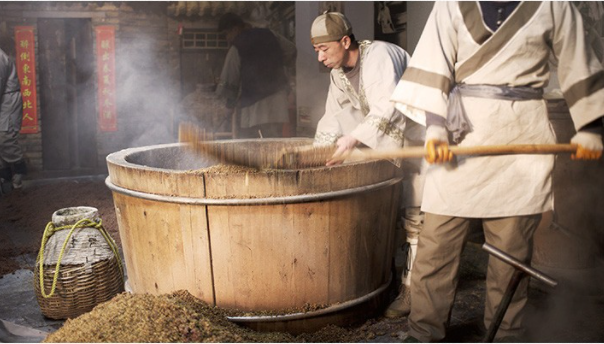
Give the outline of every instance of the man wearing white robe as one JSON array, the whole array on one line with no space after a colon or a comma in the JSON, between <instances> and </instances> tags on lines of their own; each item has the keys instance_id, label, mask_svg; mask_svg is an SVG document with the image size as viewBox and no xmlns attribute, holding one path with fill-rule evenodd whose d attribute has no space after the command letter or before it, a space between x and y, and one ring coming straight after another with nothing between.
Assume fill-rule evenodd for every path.
<instances>
[{"instance_id":1,"label":"man wearing white robe","mask_svg":"<svg viewBox=\"0 0 604 344\"><path fill-rule=\"evenodd\" d=\"M375 149L398 148L404 146L423 146L424 128L405 118L394 106L390 97L405 69L410 57L403 49L393 44L379 41L355 41L352 28L347 18L340 13L330 12L317 16L311 28L311 41L318 55L318 60L331 70L329 91L327 97L325 113L319 122L315 136L315 145L337 145L336 156L361 145ZM423 224L423 215L419 209L423 179L421 158L416 161L406 160L402 163L404 174L402 198L402 225L407 243L407 263L409 267L415 253L417 238ZM398 317L409 314L409 286L411 273L408 269L403 271L401 293L384 314L389 317Z\"/></svg>"},{"instance_id":2,"label":"man wearing white robe","mask_svg":"<svg viewBox=\"0 0 604 344\"><path fill-rule=\"evenodd\" d=\"M458 2L436 2L409 66L392 96L397 108L410 118L426 126L427 161L435 163L427 169L422 208L426 213L424 228L420 236L411 284L412 302L409 318L409 341L417 340L425 342L443 340L448 323L457 285L460 256L469 231L469 218L482 218L486 242L522 261L529 263L532 249L532 236L543 212L553 209L551 178L554 162L554 155L518 155L483 157L453 157L447 149L450 141L466 146L521 144L551 144L557 141L548 118L546 103L540 96L549 79L548 59L552 53L558 61L559 81L577 132L571 141L579 146L573 158L596 159L602 155L602 116L604 112L604 72L592 50L586 45L581 17L573 5L566 2L505 2L494 12L493 27L487 24L488 7L498 3ZM484 324L488 328L513 272L513 267L491 257L488 264ZM497 331L497 338L522 335L523 310L527 300L528 279L524 278L517 290Z\"/></svg>"}]
</instances>

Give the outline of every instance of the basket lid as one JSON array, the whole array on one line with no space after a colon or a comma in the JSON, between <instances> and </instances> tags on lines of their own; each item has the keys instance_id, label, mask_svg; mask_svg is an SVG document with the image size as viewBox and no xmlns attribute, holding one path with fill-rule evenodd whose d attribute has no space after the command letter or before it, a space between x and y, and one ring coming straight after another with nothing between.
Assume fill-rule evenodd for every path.
<instances>
[{"instance_id":1,"label":"basket lid","mask_svg":"<svg viewBox=\"0 0 604 344\"><path fill-rule=\"evenodd\" d=\"M56 211L52 214L52 222L54 226L58 227L68 225L72 225L79 221L83 219L88 219L96 221L98 217L98 209L93 207L85 206L79 206L75 207L62 208Z\"/></svg>"}]
</instances>

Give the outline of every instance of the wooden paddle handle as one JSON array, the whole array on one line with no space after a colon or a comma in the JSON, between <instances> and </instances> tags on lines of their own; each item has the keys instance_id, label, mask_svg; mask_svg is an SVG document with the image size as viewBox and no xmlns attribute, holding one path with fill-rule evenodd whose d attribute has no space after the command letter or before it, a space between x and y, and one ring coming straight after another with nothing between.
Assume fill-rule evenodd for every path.
<instances>
[{"instance_id":1,"label":"wooden paddle handle","mask_svg":"<svg viewBox=\"0 0 604 344\"><path fill-rule=\"evenodd\" d=\"M520 145L502 145L480 146L449 146L449 150L455 155L477 156L478 155L498 155L521 154L545 154L568 153L574 153L577 149L577 145L573 144L524 144ZM426 156L426 151L424 147L406 147L404 148L390 149L384 150L360 149L351 153L347 158L364 159L380 159L411 158L420 158Z\"/></svg>"}]
</instances>

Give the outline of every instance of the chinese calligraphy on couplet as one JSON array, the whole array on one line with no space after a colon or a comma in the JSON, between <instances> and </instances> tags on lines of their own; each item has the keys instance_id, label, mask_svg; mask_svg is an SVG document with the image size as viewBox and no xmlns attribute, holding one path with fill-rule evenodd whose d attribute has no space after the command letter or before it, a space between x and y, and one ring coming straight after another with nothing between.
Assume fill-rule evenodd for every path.
<instances>
[{"instance_id":1,"label":"chinese calligraphy on couplet","mask_svg":"<svg viewBox=\"0 0 604 344\"><path fill-rule=\"evenodd\" d=\"M112 26L98 26L95 28L96 36L96 48L98 91L99 121L99 126L101 131L116 131L117 127L115 73L115 28Z\"/></svg>"},{"instance_id":2,"label":"chinese calligraphy on couplet","mask_svg":"<svg viewBox=\"0 0 604 344\"><path fill-rule=\"evenodd\" d=\"M36 133L39 131L37 107L36 74L35 48L34 31L34 26L15 26L15 32L16 54L16 63L18 75L20 83L23 102L23 119L21 129L21 133L27 134L32 133Z\"/></svg>"}]
</instances>

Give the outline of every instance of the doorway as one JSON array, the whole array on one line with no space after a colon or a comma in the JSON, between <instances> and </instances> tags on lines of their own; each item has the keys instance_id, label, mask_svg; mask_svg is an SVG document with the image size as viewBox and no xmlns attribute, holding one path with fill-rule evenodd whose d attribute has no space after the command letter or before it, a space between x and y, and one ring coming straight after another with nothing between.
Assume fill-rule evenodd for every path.
<instances>
[{"instance_id":1,"label":"doorway","mask_svg":"<svg viewBox=\"0 0 604 344\"><path fill-rule=\"evenodd\" d=\"M43 170L66 170L83 172L96 169L98 164L96 132L96 105L92 27L90 19L67 19L46 18L38 20L39 72L40 78L40 101L42 137L42 154Z\"/></svg>"}]
</instances>

